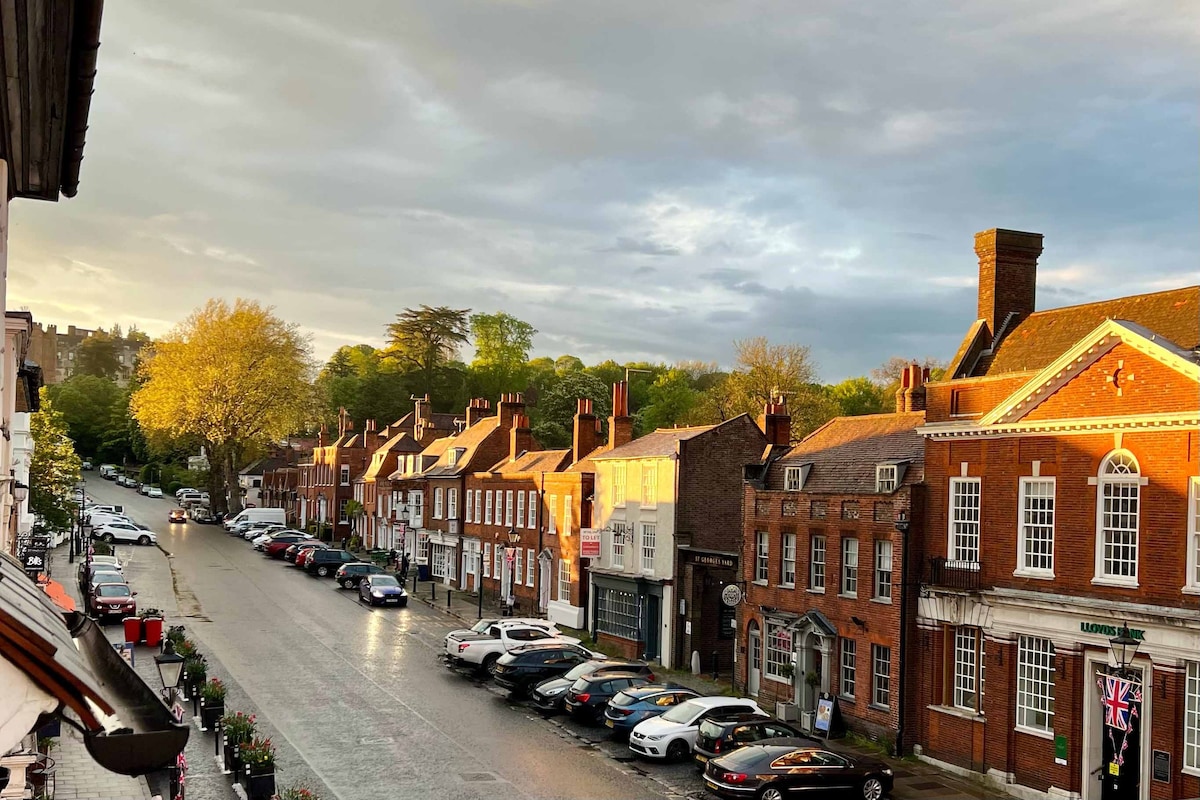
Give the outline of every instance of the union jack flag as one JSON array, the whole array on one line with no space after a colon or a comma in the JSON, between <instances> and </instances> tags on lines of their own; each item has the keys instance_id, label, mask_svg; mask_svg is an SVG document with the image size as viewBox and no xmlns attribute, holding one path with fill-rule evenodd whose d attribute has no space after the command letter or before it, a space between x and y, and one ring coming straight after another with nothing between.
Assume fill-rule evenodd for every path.
<instances>
[{"instance_id":1,"label":"union jack flag","mask_svg":"<svg viewBox=\"0 0 1200 800\"><path fill-rule=\"evenodd\" d=\"M1121 731L1129 731L1132 726L1132 719L1138 715L1137 707L1142 701L1141 685L1115 675L1104 675L1103 680L1103 703L1105 714L1105 725Z\"/></svg>"}]
</instances>

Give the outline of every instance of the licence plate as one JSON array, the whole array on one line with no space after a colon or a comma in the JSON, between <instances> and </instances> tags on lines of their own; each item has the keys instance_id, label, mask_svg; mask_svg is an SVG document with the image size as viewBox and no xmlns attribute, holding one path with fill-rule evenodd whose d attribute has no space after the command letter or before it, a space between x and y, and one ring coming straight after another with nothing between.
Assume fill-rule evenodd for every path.
<instances>
[{"instance_id":1,"label":"licence plate","mask_svg":"<svg viewBox=\"0 0 1200 800\"><path fill-rule=\"evenodd\" d=\"M615 727L614 722L613 720L606 720L605 723L606 727L610 728L614 728Z\"/></svg>"},{"instance_id":2,"label":"licence plate","mask_svg":"<svg viewBox=\"0 0 1200 800\"><path fill-rule=\"evenodd\" d=\"M699 763L707 763L710 759L706 756L700 755L696 755L695 760Z\"/></svg>"}]
</instances>

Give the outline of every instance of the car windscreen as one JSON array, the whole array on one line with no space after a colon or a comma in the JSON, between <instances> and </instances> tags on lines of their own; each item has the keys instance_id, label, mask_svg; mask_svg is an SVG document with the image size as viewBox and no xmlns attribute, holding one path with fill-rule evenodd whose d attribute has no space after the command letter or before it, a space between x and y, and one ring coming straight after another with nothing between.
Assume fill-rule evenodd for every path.
<instances>
[{"instance_id":1,"label":"car windscreen","mask_svg":"<svg viewBox=\"0 0 1200 800\"><path fill-rule=\"evenodd\" d=\"M397 587L399 584L396 579L390 576L377 575L371 578L371 587L381 587L385 586L390 587Z\"/></svg>"},{"instance_id":2,"label":"car windscreen","mask_svg":"<svg viewBox=\"0 0 1200 800\"><path fill-rule=\"evenodd\" d=\"M91 581L93 585L110 582L124 582L124 577L120 572L114 569L106 570L94 570L92 574Z\"/></svg>"},{"instance_id":3,"label":"car windscreen","mask_svg":"<svg viewBox=\"0 0 1200 800\"><path fill-rule=\"evenodd\" d=\"M482 619L469 629L473 632L478 633L486 632L489 627L494 624L494 620Z\"/></svg>"},{"instance_id":4,"label":"car windscreen","mask_svg":"<svg viewBox=\"0 0 1200 800\"><path fill-rule=\"evenodd\" d=\"M97 587L97 594L101 597L127 597L131 595L131 591L129 585L117 584L104 584Z\"/></svg>"},{"instance_id":5,"label":"car windscreen","mask_svg":"<svg viewBox=\"0 0 1200 800\"><path fill-rule=\"evenodd\" d=\"M661 716L664 721L676 723L688 723L701 709L701 705L693 701L687 701L672 708Z\"/></svg>"}]
</instances>

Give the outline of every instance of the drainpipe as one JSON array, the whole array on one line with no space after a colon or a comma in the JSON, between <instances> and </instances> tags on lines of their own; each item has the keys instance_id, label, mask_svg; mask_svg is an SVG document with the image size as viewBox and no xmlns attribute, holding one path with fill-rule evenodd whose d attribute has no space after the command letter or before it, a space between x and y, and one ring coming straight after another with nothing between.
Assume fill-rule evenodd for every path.
<instances>
[{"instance_id":1,"label":"drainpipe","mask_svg":"<svg viewBox=\"0 0 1200 800\"><path fill-rule=\"evenodd\" d=\"M538 539L537 556L536 554L537 564L535 570L535 600L540 613L541 581L541 556L543 549L543 533L545 529L544 514L539 513L537 531ZM544 470L540 473L538 501L540 513L543 505L545 490L544 484L545 474Z\"/></svg>"},{"instance_id":2,"label":"drainpipe","mask_svg":"<svg viewBox=\"0 0 1200 800\"><path fill-rule=\"evenodd\" d=\"M908 664L907 639L908 618L906 605L907 601L908 569L909 559L907 534L910 524L909 515L902 509L893 526L900 534L902 550L901 565L899 646L898 662L900 666L898 678L899 711L898 715L897 736L894 749L894 756L898 758L903 756L904 749L903 744L907 704L905 675ZM909 491L910 507L913 494Z\"/></svg>"}]
</instances>

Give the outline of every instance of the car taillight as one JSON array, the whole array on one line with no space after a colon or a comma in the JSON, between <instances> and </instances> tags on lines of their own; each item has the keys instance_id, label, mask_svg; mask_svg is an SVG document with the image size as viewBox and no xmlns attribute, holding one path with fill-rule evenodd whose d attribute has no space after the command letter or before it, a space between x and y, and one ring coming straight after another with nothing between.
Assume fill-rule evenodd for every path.
<instances>
[{"instance_id":1,"label":"car taillight","mask_svg":"<svg viewBox=\"0 0 1200 800\"><path fill-rule=\"evenodd\" d=\"M651 673L646 676L647 680L651 683L654 683L656 680L656 676L652 673Z\"/></svg>"},{"instance_id":2,"label":"car taillight","mask_svg":"<svg viewBox=\"0 0 1200 800\"><path fill-rule=\"evenodd\" d=\"M722 748L722 743L720 739L718 739L713 742L712 748L714 753L720 753Z\"/></svg>"},{"instance_id":3,"label":"car taillight","mask_svg":"<svg viewBox=\"0 0 1200 800\"><path fill-rule=\"evenodd\" d=\"M633 711L614 707L610 706L610 710L615 714L621 716L629 716Z\"/></svg>"},{"instance_id":4,"label":"car taillight","mask_svg":"<svg viewBox=\"0 0 1200 800\"><path fill-rule=\"evenodd\" d=\"M734 784L739 784L745 782L749 776L744 773L725 772L722 777L722 780L727 783Z\"/></svg>"},{"instance_id":5,"label":"car taillight","mask_svg":"<svg viewBox=\"0 0 1200 800\"><path fill-rule=\"evenodd\" d=\"M458 652L460 653L466 650L470 645L469 643L460 643L458 646Z\"/></svg>"},{"instance_id":6,"label":"car taillight","mask_svg":"<svg viewBox=\"0 0 1200 800\"><path fill-rule=\"evenodd\" d=\"M577 694L575 698L578 702L583 703L587 703L590 699L590 693L584 693L580 694Z\"/></svg>"}]
</instances>

